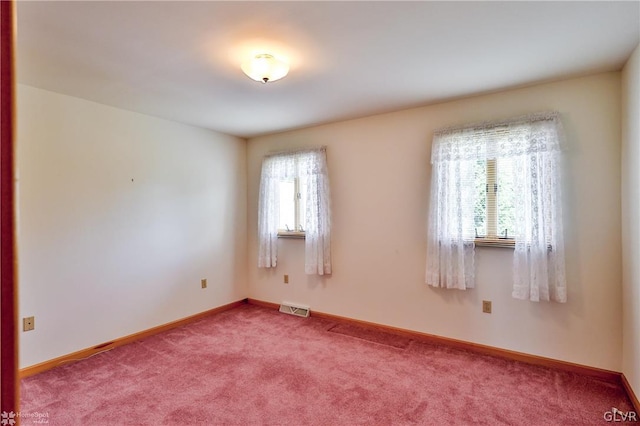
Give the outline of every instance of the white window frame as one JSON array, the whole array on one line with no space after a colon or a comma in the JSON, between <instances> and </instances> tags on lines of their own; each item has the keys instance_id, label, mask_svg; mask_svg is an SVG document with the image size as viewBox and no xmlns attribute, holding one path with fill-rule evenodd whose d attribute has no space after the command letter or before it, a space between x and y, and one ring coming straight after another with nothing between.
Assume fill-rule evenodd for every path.
<instances>
[{"instance_id":1,"label":"white window frame","mask_svg":"<svg viewBox=\"0 0 640 426\"><path fill-rule=\"evenodd\" d=\"M301 205L302 196L301 192L302 188L301 187L300 178L297 177L293 178L294 188L294 225L293 229L278 229L278 238L292 238L305 239L306 233L304 229L301 229L301 219L300 215L302 210Z\"/></svg>"},{"instance_id":2,"label":"white window frame","mask_svg":"<svg viewBox=\"0 0 640 426\"><path fill-rule=\"evenodd\" d=\"M497 204L498 194L498 173L501 173L497 167L498 158L486 159L485 169L486 167L486 214L485 218L487 231L486 235L476 235L474 242L476 246L491 247L508 248L515 249L515 239L512 235L505 238L498 233L498 208Z\"/></svg>"}]
</instances>

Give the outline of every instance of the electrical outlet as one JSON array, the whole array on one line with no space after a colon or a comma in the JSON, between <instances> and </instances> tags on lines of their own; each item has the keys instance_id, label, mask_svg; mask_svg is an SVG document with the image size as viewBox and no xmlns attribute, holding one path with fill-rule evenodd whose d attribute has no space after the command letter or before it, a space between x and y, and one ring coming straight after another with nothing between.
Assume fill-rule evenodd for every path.
<instances>
[{"instance_id":1,"label":"electrical outlet","mask_svg":"<svg viewBox=\"0 0 640 426\"><path fill-rule=\"evenodd\" d=\"M29 331L34 330L35 326L35 317L31 316L33 317L27 317L23 318L23 331Z\"/></svg>"},{"instance_id":2,"label":"electrical outlet","mask_svg":"<svg viewBox=\"0 0 640 426\"><path fill-rule=\"evenodd\" d=\"M489 313L489 315L492 311L492 302L490 301L483 300L482 303L482 309L483 313Z\"/></svg>"},{"instance_id":3,"label":"electrical outlet","mask_svg":"<svg viewBox=\"0 0 640 426\"><path fill-rule=\"evenodd\" d=\"M284 276L284 283L287 284L289 283L289 276L290 275L286 274Z\"/></svg>"},{"instance_id":4,"label":"electrical outlet","mask_svg":"<svg viewBox=\"0 0 640 426\"><path fill-rule=\"evenodd\" d=\"M201 287L202 289L206 289L207 287L207 279L201 279Z\"/></svg>"}]
</instances>

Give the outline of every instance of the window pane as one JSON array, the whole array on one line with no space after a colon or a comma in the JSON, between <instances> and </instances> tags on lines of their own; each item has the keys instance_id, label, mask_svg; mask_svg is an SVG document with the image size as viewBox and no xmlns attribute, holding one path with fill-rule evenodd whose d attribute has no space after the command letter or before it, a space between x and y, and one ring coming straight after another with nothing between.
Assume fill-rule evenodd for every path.
<instances>
[{"instance_id":1,"label":"window pane","mask_svg":"<svg viewBox=\"0 0 640 426\"><path fill-rule=\"evenodd\" d=\"M294 230L295 224L295 206L294 202L295 190L294 180L280 181L280 204L279 225L279 229L284 230L291 229L289 230Z\"/></svg>"},{"instance_id":2,"label":"window pane","mask_svg":"<svg viewBox=\"0 0 640 426\"><path fill-rule=\"evenodd\" d=\"M299 180L299 189L300 193L299 204L299 224L302 229L298 229L299 231L302 230L306 231L306 213L307 193L306 189L307 181L304 177Z\"/></svg>"},{"instance_id":3,"label":"window pane","mask_svg":"<svg viewBox=\"0 0 640 426\"><path fill-rule=\"evenodd\" d=\"M515 198L513 180L513 159L507 158L499 158L497 161L497 181L498 185L497 200L498 222L498 237L504 237L506 229L508 238L513 238L514 234L515 214Z\"/></svg>"},{"instance_id":4,"label":"window pane","mask_svg":"<svg viewBox=\"0 0 640 426\"><path fill-rule=\"evenodd\" d=\"M486 224L487 205L486 194L486 181L487 177L486 168L486 161L480 160L476 162L474 177L474 181L476 193L476 200L474 210L474 225L478 236L486 236L487 231Z\"/></svg>"}]
</instances>

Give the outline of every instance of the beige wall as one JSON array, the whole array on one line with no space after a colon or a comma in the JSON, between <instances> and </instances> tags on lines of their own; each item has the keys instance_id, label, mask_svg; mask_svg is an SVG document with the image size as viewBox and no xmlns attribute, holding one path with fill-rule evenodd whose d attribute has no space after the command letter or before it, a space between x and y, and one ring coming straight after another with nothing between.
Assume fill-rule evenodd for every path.
<instances>
[{"instance_id":1,"label":"beige wall","mask_svg":"<svg viewBox=\"0 0 640 426\"><path fill-rule=\"evenodd\" d=\"M621 369L622 326L621 321L620 126L620 73L606 73L397 112L251 139L248 144L248 221L249 297L277 303L284 300L307 304L315 310L617 371ZM477 248L476 290L457 291L428 288L424 282L432 130L445 126L507 117L544 110L558 110L562 116L569 147L566 158L566 181L564 210L568 285L568 304L534 303L511 298L511 250ZM261 157L269 151L320 145L328 145L328 161L333 194L333 276L322 278L304 275L302 240L279 240L279 263L276 270L257 269L257 206ZM481 313L481 300L493 300L493 314ZM283 284L283 274L290 275L290 284Z\"/></svg>"},{"instance_id":2,"label":"beige wall","mask_svg":"<svg viewBox=\"0 0 640 426\"><path fill-rule=\"evenodd\" d=\"M623 354L622 371L632 387L636 395L640 398L640 44L635 50L623 70L622 75L623 98L622 103L623 112L622 127L622 223L623 280Z\"/></svg>"},{"instance_id":3,"label":"beige wall","mask_svg":"<svg viewBox=\"0 0 640 426\"><path fill-rule=\"evenodd\" d=\"M18 85L19 244L20 316L36 316L36 330L20 334L20 366L24 367L210 309L246 297L246 141L237 138L26 86ZM208 278L208 290L200 289L200 278Z\"/></svg>"}]
</instances>

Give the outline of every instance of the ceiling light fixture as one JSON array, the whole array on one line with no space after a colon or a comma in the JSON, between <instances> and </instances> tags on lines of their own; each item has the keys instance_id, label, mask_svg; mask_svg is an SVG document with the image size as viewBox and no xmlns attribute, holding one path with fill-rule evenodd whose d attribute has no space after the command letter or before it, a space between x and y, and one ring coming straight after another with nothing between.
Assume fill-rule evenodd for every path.
<instances>
[{"instance_id":1,"label":"ceiling light fixture","mask_svg":"<svg viewBox=\"0 0 640 426\"><path fill-rule=\"evenodd\" d=\"M261 53L256 55L241 65L243 72L252 79L263 83L272 82L280 79L286 76L289 70L289 65L285 62L267 53Z\"/></svg>"}]
</instances>

